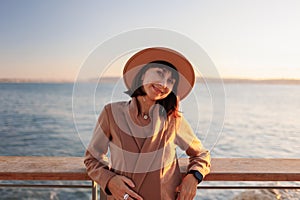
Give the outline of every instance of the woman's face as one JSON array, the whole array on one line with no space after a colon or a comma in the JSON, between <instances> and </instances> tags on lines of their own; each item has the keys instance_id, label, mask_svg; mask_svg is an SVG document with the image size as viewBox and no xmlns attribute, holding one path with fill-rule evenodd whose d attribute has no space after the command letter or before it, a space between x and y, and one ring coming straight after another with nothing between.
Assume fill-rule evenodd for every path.
<instances>
[{"instance_id":1,"label":"woman's face","mask_svg":"<svg viewBox=\"0 0 300 200\"><path fill-rule=\"evenodd\" d=\"M172 77L172 71L165 68L156 67L152 67L147 70L143 76L143 84L144 90L148 97L152 100L160 100L165 98L171 93L174 86L176 80Z\"/></svg>"}]
</instances>

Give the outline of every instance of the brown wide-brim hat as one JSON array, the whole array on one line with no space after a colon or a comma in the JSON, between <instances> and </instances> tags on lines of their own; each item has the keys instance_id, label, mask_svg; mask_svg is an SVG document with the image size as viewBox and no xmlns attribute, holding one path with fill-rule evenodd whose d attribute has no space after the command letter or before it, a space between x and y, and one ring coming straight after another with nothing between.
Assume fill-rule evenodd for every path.
<instances>
[{"instance_id":1,"label":"brown wide-brim hat","mask_svg":"<svg viewBox=\"0 0 300 200\"><path fill-rule=\"evenodd\" d=\"M195 75L193 67L189 61L180 53L171 49L162 47L155 47L151 48L148 48L140 51L133 55L127 62L123 70L123 77L125 84L128 89L132 89L133 80L142 67L151 62L156 61L165 61L170 63L175 66L178 72L179 76L179 80L177 92L177 96L181 99L185 98L193 88L195 81Z\"/></svg>"}]
</instances>

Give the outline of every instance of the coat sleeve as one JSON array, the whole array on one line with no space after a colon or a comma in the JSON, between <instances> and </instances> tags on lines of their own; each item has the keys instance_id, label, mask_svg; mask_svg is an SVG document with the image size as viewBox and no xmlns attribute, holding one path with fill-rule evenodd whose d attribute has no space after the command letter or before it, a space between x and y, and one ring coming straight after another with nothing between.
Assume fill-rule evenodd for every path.
<instances>
[{"instance_id":1,"label":"coat sleeve","mask_svg":"<svg viewBox=\"0 0 300 200\"><path fill-rule=\"evenodd\" d=\"M109 190L107 189L107 185L109 181L112 177L116 175L115 173L110 170L109 163L107 155L108 149L108 145L111 138L110 132L108 115L107 115L106 106L101 113L98 119L95 127L93 133L93 135L85 153L84 163L86 167L87 172L91 179L97 182L106 194L110 194Z\"/></svg>"},{"instance_id":2,"label":"coat sleeve","mask_svg":"<svg viewBox=\"0 0 300 200\"><path fill-rule=\"evenodd\" d=\"M183 150L184 150L189 157L189 164L187 167L187 171L194 170L196 170L200 172L203 176L204 177L210 172L211 162L210 152L206 149L204 147L201 142L194 133L190 125L183 116L176 120L176 136L175 143Z\"/></svg>"}]
</instances>

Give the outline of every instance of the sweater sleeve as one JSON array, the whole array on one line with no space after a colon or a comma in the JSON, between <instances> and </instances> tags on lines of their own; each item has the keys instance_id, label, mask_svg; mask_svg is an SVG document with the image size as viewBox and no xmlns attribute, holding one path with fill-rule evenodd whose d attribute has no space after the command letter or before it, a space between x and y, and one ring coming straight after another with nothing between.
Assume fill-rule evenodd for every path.
<instances>
[{"instance_id":1,"label":"sweater sleeve","mask_svg":"<svg viewBox=\"0 0 300 200\"><path fill-rule=\"evenodd\" d=\"M203 176L204 177L210 172L211 162L210 152L206 149L204 147L201 142L194 133L190 125L182 115L177 121L176 130L177 130L176 135L175 143L183 150L184 150L189 157L189 164L187 167L187 171L194 170L196 170L200 172Z\"/></svg>"},{"instance_id":2,"label":"sweater sleeve","mask_svg":"<svg viewBox=\"0 0 300 200\"><path fill-rule=\"evenodd\" d=\"M109 195L110 193L108 189L107 190L107 185L109 181L112 177L116 175L115 173L110 170L109 163L107 155L109 142L111 138L109 126L109 121L107 113L106 108L104 108L99 117L93 132L93 135L85 153L84 163L86 167L87 172L91 179L98 183L103 190Z\"/></svg>"}]
</instances>

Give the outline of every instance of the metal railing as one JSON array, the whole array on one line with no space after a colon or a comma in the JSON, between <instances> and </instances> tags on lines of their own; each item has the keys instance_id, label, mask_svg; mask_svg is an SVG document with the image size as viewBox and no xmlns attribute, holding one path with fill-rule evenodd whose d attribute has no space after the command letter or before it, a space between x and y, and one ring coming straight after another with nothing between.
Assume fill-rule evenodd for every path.
<instances>
[{"instance_id":1,"label":"metal railing","mask_svg":"<svg viewBox=\"0 0 300 200\"><path fill-rule=\"evenodd\" d=\"M92 199L94 200L98 199L98 187L97 183L90 179L87 174L83 161L84 157L31 157L27 156L23 157L13 156L0 156L0 180L21 181L78 181L89 182L92 184L43 184L39 183L35 184L20 184L16 183L0 184L0 187L29 187L40 188L44 187L57 188L81 188L90 189L92 193ZM275 159L253 158L212 158L212 166L210 174L205 177L204 182L217 181L228 182L232 183L237 182L251 182L255 181L264 182L271 181L300 182L300 159ZM300 185L281 186L273 185L266 185L262 186L258 185L223 185L209 186L200 184L197 189L283 189L300 189ZM182 173L186 173L186 167L188 163L188 159L183 158L178 160ZM100 196L101 200L106 199L105 195L100 189Z\"/></svg>"}]
</instances>

